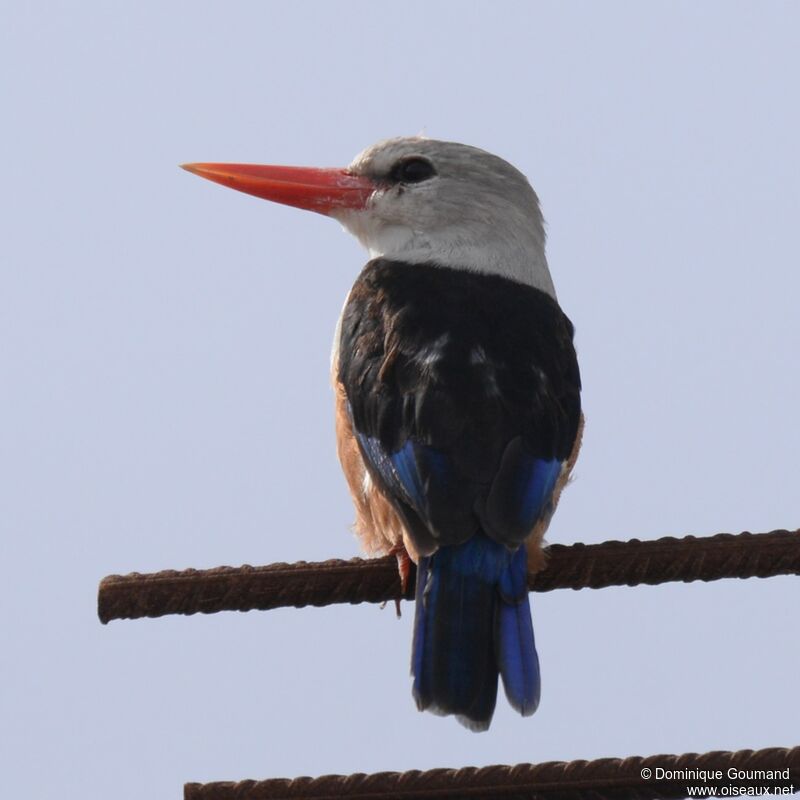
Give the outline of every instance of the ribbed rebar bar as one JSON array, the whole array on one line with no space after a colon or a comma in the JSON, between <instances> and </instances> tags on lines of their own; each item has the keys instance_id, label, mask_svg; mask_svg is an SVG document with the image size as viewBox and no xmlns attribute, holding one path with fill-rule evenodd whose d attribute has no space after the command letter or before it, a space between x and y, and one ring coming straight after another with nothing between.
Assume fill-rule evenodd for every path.
<instances>
[{"instance_id":1,"label":"ribbed rebar bar","mask_svg":"<svg viewBox=\"0 0 800 800\"><path fill-rule=\"evenodd\" d=\"M717 751L701 754L667 755L519 765L367 774L329 775L316 778L276 779L260 781L221 782L204 784L189 783L184 786L184 800L333 800L337 798L372 800L391 798L398 800L453 800L457 798L481 798L485 800L610 800L656 798L681 798L690 796L689 787L718 787L717 796L733 796L730 787L738 787L737 796L748 786L753 788L750 794L765 794L761 789L788 794L800 791L800 747L727 752Z\"/></svg>"},{"instance_id":2,"label":"ribbed rebar bar","mask_svg":"<svg viewBox=\"0 0 800 800\"><path fill-rule=\"evenodd\" d=\"M211 613L226 610L265 610L280 607L322 606L334 603L382 602L414 596L414 573L403 596L394 557L375 559L334 560L319 562L278 563L259 567L248 566L108 576L99 584L98 613L101 621L180 614ZM561 588L575 589L644 584L653 585L671 581L710 581L725 578L767 577L800 573L800 531L777 530L769 533L718 534L708 537L663 538L656 540L607 541L601 544L551 545L547 567L528 581L533 592Z\"/></svg>"}]
</instances>

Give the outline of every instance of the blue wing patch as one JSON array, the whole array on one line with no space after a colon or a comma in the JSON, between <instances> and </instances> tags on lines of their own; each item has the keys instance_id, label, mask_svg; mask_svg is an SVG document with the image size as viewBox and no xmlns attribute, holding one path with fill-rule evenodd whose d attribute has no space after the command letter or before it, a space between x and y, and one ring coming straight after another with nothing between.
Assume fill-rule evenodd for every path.
<instances>
[{"instance_id":1,"label":"blue wing patch","mask_svg":"<svg viewBox=\"0 0 800 800\"><path fill-rule=\"evenodd\" d=\"M485 523L493 536L507 542L521 542L527 537L538 520L550 513L553 493L562 468L562 462L558 459L544 459L531 454L525 447L521 438L515 438L507 447L487 499Z\"/></svg>"},{"instance_id":2,"label":"blue wing patch","mask_svg":"<svg viewBox=\"0 0 800 800\"><path fill-rule=\"evenodd\" d=\"M387 453L378 439L357 433L362 450L372 469L377 472L390 494L415 511L433 533L447 541L462 541L477 530L474 500L478 487L455 474L448 454L409 439L396 453ZM554 489L562 469L561 460L537 458L526 449L518 437L508 445L487 497L482 523L493 538L508 544L519 544L528 536L538 520L549 513Z\"/></svg>"},{"instance_id":3,"label":"blue wing patch","mask_svg":"<svg viewBox=\"0 0 800 800\"><path fill-rule=\"evenodd\" d=\"M551 499L562 465L558 459L544 460L528 455L520 465L518 475L518 485L516 491L519 503L519 522L530 529L542 515Z\"/></svg>"},{"instance_id":4,"label":"blue wing patch","mask_svg":"<svg viewBox=\"0 0 800 800\"><path fill-rule=\"evenodd\" d=\"M388 454L377 439L360 433L356 433L358 440L369 463L378 473L387 487L394 496L408 504L419 514L423 514L427 504L424 483L418 466L414 443L410 440L396 453Z\"/></svg>"},{"instance_id":5,"label":"blue wing patch","mask_svg":"<svg viewBox=\"0 0 800 800\"><path fill-rule=\"evenodd\" d=\"M356 433L364 455L373 471L378 473L384 487L396 501L414 512L424 531L417 525L411 533L413 538L427 550L433 543L444 544L464 541L479 531L480 522L475 512L475 499L485 488L458 474L448 453L410 439L394 453L387 453L378 439ZM414 522L405 514L406 521Z\"/></svg>"}]
</instances>

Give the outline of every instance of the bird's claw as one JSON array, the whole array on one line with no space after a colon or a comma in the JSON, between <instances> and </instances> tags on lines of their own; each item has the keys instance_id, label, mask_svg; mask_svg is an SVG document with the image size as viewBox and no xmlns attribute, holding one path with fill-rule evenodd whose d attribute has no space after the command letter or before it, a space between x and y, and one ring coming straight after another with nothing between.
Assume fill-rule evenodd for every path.
<instances>
[{"instance_id":1,"label":"bird's claw","mask_svg":"<svg viewBox=\"0 0 800 800\"><path fill-rule=\"evenodd\" d=\"M395 598L396 614L399 619L401 616L401 609L400 602L406 595L409 583L411 568L411 560L404 545L400 543L389 552L396 557L401 588L401 597Z\"/></svg>"}]
</instances>

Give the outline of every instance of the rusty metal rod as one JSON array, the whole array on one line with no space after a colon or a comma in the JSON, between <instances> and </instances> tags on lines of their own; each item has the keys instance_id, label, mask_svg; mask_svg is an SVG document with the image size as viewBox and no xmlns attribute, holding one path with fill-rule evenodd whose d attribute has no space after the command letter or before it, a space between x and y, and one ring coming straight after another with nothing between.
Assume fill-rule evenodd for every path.
<instances>
[{"instance_id":1,"label":"rusty metal rod","mask_svg":"<svg viewBox=\"0 0 800 800\"><path fill-rule=\"evenodd\" d=\"M184 800L331 800L338 797L353 800L376 800L381 797L402 800L455 800L459 798L479 798L486 800L609 800L656 798L681 798L689 796L687 787L729 787L752 787L787 788L785 793L797 793L800 789L800 747L727 752L717 751L701 754L667 755L534 764L502 765L474 768L344 775L239 782L187 783L184 788ZM739 774L758 770L775 772L770 777ZM704 774L679 772L691 770L705 770ZM717 771L723 773L719 778L707 776Z\"/></svg>"},{"instance_id":2,"label":"rusty metal rod","mask_svg":"<svg viewBox=\"0 0 800 800\"><path fill-rule=\"evenodd\" d=\"M161 616L171 614L213 613L225 610L265 610L280 607L322 606L334 603L384 602L389 600L414 597L414 573L403 596L394 557L372 559L333 560L322 562L277 563L265 566L222 567L206 570L165 571L149 574L110 575L99 583L98 612L101 621ZM777 530L769 533L719 534L707 537L662 538L657 540L610 541L600 544L550 545L546 569L528 578L531 591L546 591L559 588L575 589L644 584L653 585L671 581L710 581L725 578L767 577L800 573L800 531Z\"/></svg>"}]
</instances>

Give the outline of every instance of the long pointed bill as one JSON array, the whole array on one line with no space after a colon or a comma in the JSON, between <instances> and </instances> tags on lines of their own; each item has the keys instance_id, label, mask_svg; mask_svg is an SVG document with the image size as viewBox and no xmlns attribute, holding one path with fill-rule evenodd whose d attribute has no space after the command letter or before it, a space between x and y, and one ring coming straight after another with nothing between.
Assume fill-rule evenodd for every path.
<instances>
[{"instance_id":1,"label":"long pointed bill","mask_svg":"<svg viewBox=\"0 0 800 800\"><path fill-rule=\"evenodd\" d=\"M338 169L237 164L203 163L181 165L184 169L205 178L229 187L261 198L327 215L339 209L363 209L376 184L370 179L349 174L346 170Z\"/></svg>"}]
</instances>

